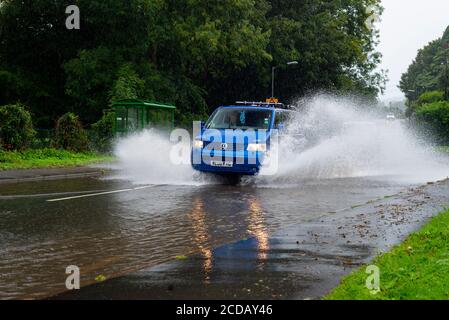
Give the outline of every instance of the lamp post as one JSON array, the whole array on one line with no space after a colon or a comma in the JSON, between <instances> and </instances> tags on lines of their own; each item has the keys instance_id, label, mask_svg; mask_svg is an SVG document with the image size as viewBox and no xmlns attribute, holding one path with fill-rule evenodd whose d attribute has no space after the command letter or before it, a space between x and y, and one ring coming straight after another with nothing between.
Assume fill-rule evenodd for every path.
<instances>
[{"instance_id":1,"label":"lamp post","mask_svg":"<svg viewBox=\"0 0 449 320\"><path fill-rule=\"evenodd\" d=\"M283 65L278 65L280 66L273 66L272 69L272 93L271 97L274 98L275 84L275 70ZM299 62L297 61L289 61L291 62L287 62L285 65L289 66L294 65L298 65Z\"/></svg>"},{"instance_id":2,"label":"lamp post","mask_svg":"<svg viewBox=\"0 0 449 320\"><path fill-rule=\"evenodd\" d=\"M416 101L419 97L419 88L418 86L413 90L408 90L406 91L413 94L413 100L411 101Z\"/></svg>"},{"instance_id":3,"label":"lamp post","mask_svg":"<svg viewBox=\"0 0 449 320\"><path fill-rule=\"evenodd\" d=\"M449 82L448 71L448 66L449 60L448 62L448 57L445 57L445 62L442 62L442 65L446 66L444 68L444 97L447 102L449 98L448 86Z\"/></svg>"},{"instance_id":4,"label":"lamp post","mask_svg":"<svg viewBox=\"0 0 449 320\"><path fill-rule=\"evenodd\" d=\"M449 45L448 43L444 43L442 46L442 48L444 51L444 61L441 63L445 66L444 69L444 93L444 97L447 102L449 98L448 84L449 80L448 71L448 62L449 64L448 57L448 52Z\"/></svg>"}]
</instances>

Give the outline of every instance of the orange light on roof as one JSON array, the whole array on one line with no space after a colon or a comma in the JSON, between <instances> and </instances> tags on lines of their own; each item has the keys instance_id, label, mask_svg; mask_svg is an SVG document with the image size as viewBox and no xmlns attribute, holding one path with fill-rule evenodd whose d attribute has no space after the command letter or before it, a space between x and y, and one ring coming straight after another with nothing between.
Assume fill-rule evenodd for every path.
<instances>
[{"instance_id":1,"label":"orange light on roof","mask_svg":"<svg viewBox=\"0 0 449 320\"><path fill-rule=\"evenodd\" d=\"M268 103L272 103L276 104L279 103L279 99L275 98L270 98L266 99L267 104Z\"/></svg>"}]
</instances>

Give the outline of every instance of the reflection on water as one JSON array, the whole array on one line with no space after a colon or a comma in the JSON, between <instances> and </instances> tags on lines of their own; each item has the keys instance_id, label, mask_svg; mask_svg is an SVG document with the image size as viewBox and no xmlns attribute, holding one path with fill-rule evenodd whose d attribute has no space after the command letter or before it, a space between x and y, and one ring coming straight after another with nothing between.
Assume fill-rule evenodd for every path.
<instances>
[{"instance_id":1,"label":"reflection on water","mask_svg":"<svg viewBox=\"0 0 449 320\"><path fill-rule=\"evenodd\" d=\"M53 196L43 195L26 198L24 194L54 193L86 190L113 190L130 187L123 181L103 181L90 178L58 181L46 181L26 184L0 185L0 196L8 194L8 198L0 198L0 299L17 298L40 298L65 291L65 270L68 265L78 265L81 271L81 287L95 282L94 278L101 274L108 278L116 277L130 272L175 260L175 256L199 254L203 257L204 281L208 283L214 269L214 258L220 246L248 238L254 239L257 251L241 251L245 255L257 254L258 267L263 268L268 258L269 234L283 225L289 225L312 219L322 214L396 192L404 187L389 185L379 181L343 180L315 181L301 185L279 188L260 188L252 186L158 186L152 189L51 203L45 202ZM228 254L220 250L220 254ZM20 198L13 197L22 194Z\"/></svg>"},{"instance_id":2,"label":"reflection on water","mask_svg":"<svg viewBox=\"0 0 449 320\"><path fill-rule=\"evenodd\" d=\"M204 281L206 284L210 283L210 276L213 270L214 252L211 242L211 236L214 232L214 226L208 224L208 219L214 216L213 210L208 212L205 206L205 199L200 195L194 195L192 201L192 209L187 215L191 222L193 230L193 240L197 247L203 259L203 265ZM267 253L269 249L269 235L268 230L264 220L264 211L257 197L252 195L243 202L243 212L247 212L247 218L242 220L246 223L246 237L254 237L257 247L256 249L257 253L258 267L262 269L267 258ZM246 254L252 254L249 250ZM214 218L209 220L213 222Z\"/></svg>"},{"instance_id":3,"label":"reflection on water","mask_svg":"<svg viewBox=\"0 0 449 320\"><path fill-rule=\"evenodd\" d=\"M210 273L212 272L213 264L213 255L211 246L210 241L210 235L208 226L206 222L206 214L203 201L199 196L194 196L192 203L192 209L188 216L191 219L194 232L193 236L194 240L198 247L204 260L203 265L204 272L205 276L205 283L209 283L210 279Z\"/></svg>"},{"instance_id":4,"label":"reflection on water","mask_svg":"<svg viewBox=\"0 0 449 320\"><path fill-rule=\"evenodd\" d=\"M265 224L264 217L264 212L262 208L258 199L254 197L248 199L249 214L249 218L248 233L256 238L258 246L258 258L260 262L266 261L267 257L267 253L269 249L269 237L267 228ZM263 267L263 264L259 265Z\"/></svg>"}]
</instances>

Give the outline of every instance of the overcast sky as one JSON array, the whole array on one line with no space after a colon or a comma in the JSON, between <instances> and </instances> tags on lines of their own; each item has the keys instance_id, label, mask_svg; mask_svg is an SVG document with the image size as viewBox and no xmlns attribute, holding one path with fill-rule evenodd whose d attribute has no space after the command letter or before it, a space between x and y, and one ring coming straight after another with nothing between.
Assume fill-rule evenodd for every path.
<instances>
[{"instance_id":1,"label":"overcast sky","mask_svg":"<svg viewBox=\"0 0 449 320\"><path fill-rule=\"evenodd\" d=\"M397 87L401 76L406 70L416 56L418 50L431 41L442 36L447 26L449 26L449 0L381 0L385 10L379 23L381 42L378 49L383 55L383 59L382 68L390 70L388 74L390 80L387 84L387 90L383 100L398 100L404 97Z\"/></svg>"}]
</instances>

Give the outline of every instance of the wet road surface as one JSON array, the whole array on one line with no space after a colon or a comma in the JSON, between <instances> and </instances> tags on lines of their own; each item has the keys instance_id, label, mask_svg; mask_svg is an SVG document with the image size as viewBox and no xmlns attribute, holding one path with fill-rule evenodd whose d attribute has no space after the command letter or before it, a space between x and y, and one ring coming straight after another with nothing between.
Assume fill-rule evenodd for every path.
<instances>
[{"instance_id":1,"label":"wet road surface","mask_svg":"<svg viewBox=\"0 0 449 320\"><path fill-rule=\"evenodd\" d=\"M32 182L0 185L0 299L32 298L48 298L65 292L66 266L73 265L80 267L82 290L57 296L56 298L259 298L299 298L318 297L339 282L339 277L372 256L377 248L387 247L396 242L442 207L447 193L437 193L442 199L432 199L433 207L401 222L397 216L378 206L392 206L395 194L401 207L407 195L418 207L417 197L430 200L424 189L410 189L411 185L390 182L381 178L373 179L361 178L303 181L296 186L277 187L249 185L237 186L215 185L189 186L159 185L137 186L125 181L100 178L80 178L78 179ZM377 226L371 229L366 226L366 215ZM95 285L99 275L111 280ZM376 214L368 214L371 207Z\"/></svg>"}]
</instances>

